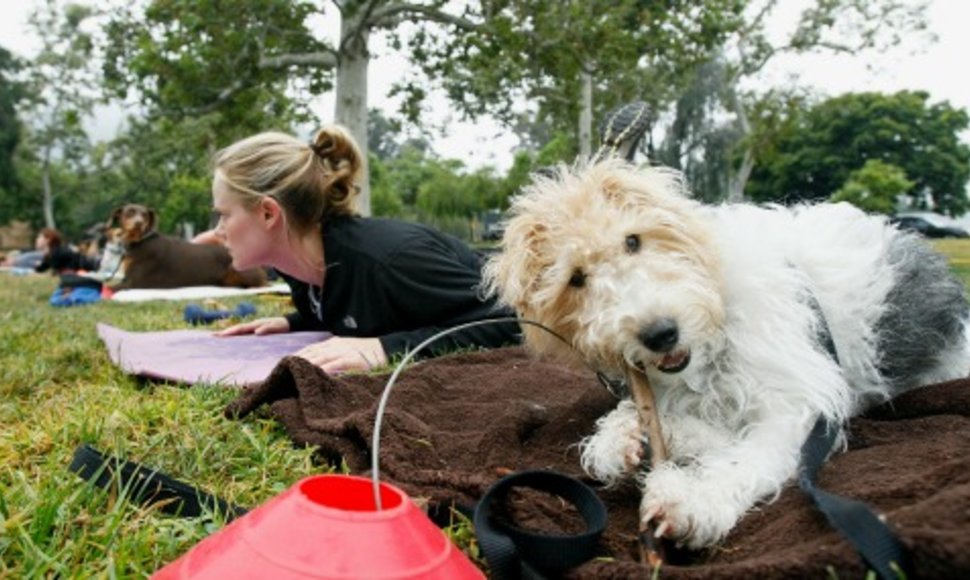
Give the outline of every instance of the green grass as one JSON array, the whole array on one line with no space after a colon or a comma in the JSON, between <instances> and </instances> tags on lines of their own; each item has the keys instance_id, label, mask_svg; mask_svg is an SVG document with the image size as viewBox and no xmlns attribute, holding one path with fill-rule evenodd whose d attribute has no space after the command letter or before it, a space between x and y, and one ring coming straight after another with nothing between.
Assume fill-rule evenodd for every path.
<instances>
[{"instance_id":1,"label":"green grass","mask_svg":"<svg viewBox=\"0 0 970 580\"><path fill-rule=\"evenodd\" d=\"M302 478L331 468L313 463L311 450L295 448L276 423L260 416L233 422L222 417L222 407L236 396L233 390L212 386L188 388L139 382L113 366L94 328L99 320L130 330L159 330L185 328L181 315L185 302L155 302L136 305L105 303L73 308L53 308L46 303L56 284L52 277L16 277L0 273L0 433L0 577L143 577L175 558L221 525L218 521L173 518L119 499L117 491L107 492L93 489L67 470L74 448L85 441L107 452L151 465L235 503L254 507ZM970 240L944 241L936 246L950 257L957 274L970 283ZM261 314L280 313L288 307L277 299L254 299ZM452 531L453 538L475 551L467 525ZM225 300L232 307L239 300Z\"/></svg>"},{"instance_id":2,"label":"green grass","mask_svg":"<svg viewBox=\"0 0 970 580\"><path fill-rule=\"evenodd\" d=\"M254 506L282 491L301 478L330 468L311 463L311 450L294 448L277 423L264 418L230 421L223 418L221 409L236 395L233 390L212 386L190 388L142 383L113 367L95 331L95 322L103 321L131 330L160 330L187 327L180 318L185 302L132 305L105 303L73 308L52 308L46 303L56 283L49 277L19 278L0 274L0 301L3 305L0 336L0 577L143 577L175 558L219 526L218 522L174 518L118 500L117 490L110 493L91 488L67 470L74 448L83 441L135 461L147 463L238 504ZM276 301L256 299L261 313L278 312L286 306Z\"/></svg>"}]
</instances>

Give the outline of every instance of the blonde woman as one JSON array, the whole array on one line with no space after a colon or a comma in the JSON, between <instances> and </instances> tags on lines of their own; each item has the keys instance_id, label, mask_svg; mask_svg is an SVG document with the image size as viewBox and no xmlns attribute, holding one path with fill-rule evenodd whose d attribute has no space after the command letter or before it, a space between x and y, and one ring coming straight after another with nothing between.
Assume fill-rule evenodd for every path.
<instances>
[{"instance_id":1,"label":"blonde woman","mask_svg":"<svg viewBox=\"0 0 970 580\"><path fill-rule=\"evenodd\" d=\"M265 334L305 330L326 330L335 337L305 348L297 354L329 372L369 369L386 364L390 357L408 351L440 330L468 321L513 315L480 297L481 265L479 256L460 241L421 224L359 216L355 208L356 181L362 169L361 153L350 135L340 126L327 126L309 143L283 133L269 132L246 138L215 154L212 198L219 220L215 232L230 251L235 269L263 266L274 267L290 287L296 311L284 317L263 318L229 327L218 335ZM499 323L459 331L431 346L431 355L465 347L496 347L520 342L520 329L516 323Z\"/></svg>"}]
</instances>

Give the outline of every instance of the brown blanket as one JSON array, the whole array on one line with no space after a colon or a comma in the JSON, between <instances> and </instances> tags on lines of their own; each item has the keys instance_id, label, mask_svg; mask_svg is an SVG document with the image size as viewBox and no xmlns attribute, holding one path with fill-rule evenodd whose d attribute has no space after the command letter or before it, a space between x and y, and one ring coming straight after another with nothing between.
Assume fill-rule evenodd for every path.
<instances>
[{"instance_id":1,"label":"brown blanket","mask_svg":"<svg viewBox=\"0 0 970 580\"><path fill-rule=\"evenodd\" d=\"M510 470L548 468L582 478L576 444L615 402L590 373L573 371L532 359L520 348L442 357L407 369L393 388L382 432L380 457L381 479L398 485L415 498L474 502L492 482ZM929 386L907 394L851 423L849 450L832 458L821 470L819 485L829 491L864 501L885 517L911 552L917 578L970 578L970 380ZM661 575L668 578L822 578L833 570L840 579L863 576L863 564L845 541L833 531L793 484L776 500L750 512L721 546L703 553L671 553ZM375 409L387 376L331 377L299 358L284 358L266 381L247 391L227 408L229 416L244 416L265 403L297 443L318 446L322 456L330 460L344 459L355 472L369 471ZM583 578L641 578L650 572L636 561L638 493L631 487L598 491L609 509L609 523L601 546L605 558L582 565L572 575ZM547 498L532 497L511 507L519 524L532 529L576 532L575 515Z\"/></svg>"}]
</instances>

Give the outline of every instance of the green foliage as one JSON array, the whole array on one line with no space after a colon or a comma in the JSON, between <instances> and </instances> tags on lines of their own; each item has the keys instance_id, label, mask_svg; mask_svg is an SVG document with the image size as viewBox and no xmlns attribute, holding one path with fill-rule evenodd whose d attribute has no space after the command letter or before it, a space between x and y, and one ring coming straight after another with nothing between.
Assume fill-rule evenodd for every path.
<instances>
[{"instance_id":1,"label":"green foliage","mask_svg":"<svg viewBox=\"0 0 970 580\"><path fill-rule=\"evenodd\" d=\"M134 96L153 113L176 120L219 112L212 126L217 140L226 144L231 137L256 132L292 116L307 118L306 101L296 102L286 92L316 95L330 88L329 78L319 69L276 68L260 66L264 59L283 53L325 50L326 46L316 40L304 23L317 9L311 2L283 0L238 0L228 5L217 0L152 0L140 14L128 6L119 6L105 28L108 39L105 58L105 76L108 88L121 98Z\"/></svg>"},{"instance_id":2,"label":"green foliage","mask_svg":"<svg viewBox=\"0 0 970 580\"><path fill-rule=\"evenodd\" d=\"M780 131L766 148L769 153L754 170L748 190L751 197L760 201L784 200L791 201L827 199L845 183L852 172L864 166L868 160L877 159L902 169L913 184L906 193L913 197L916 207L927 207L931 204L936 210L952 215L960 215L970 207L966 193L966 185L970 172L970 147L960 141L960 133L968 127L968 116L965 110L953 108L948 102L930 104L928 93L905 91L890 95L871 93L849 94L827 100L801 113L791 111L786 130Z\"/></svg>"},{"instance_id":3,"label":"green foliage","mask_svg":"<svg viewBox=\"0 0 970 580\"><path fill-rule=\"evenodd\" d=\"M264 67L263 59L290 52L309 52L327 49L307 29L305 20L318 9L312 3L283 0L243 0L231 3L231 8L221 1L151 0L142 9L118 4L106 26L105 75L107 90L117 98L137 99L147 111L142 117L129 119L127 132L109 145L111 165L104 168L114 186L102 194L114 205L126 202L140 202L155 207L162 219L161 227L170 233L179 222L191 222L197 230L210 227L210 159L216 151L245 136L271 129L286 131L309 118L308 97L330 89L330 78L320 69L305 70L294 67Z\"/></svg>"},{"instance_id":4,"label":"green foliage","mask_svg":"<svg viewBox=\"0 0 970 580\"><path fill-rule=\"evenodd\" d=\"M903 42L915 47L933 35L925 34L927 1L901 2L897 0L814 0L804 3L796 19L781 15L783 3L772 0L746 1L743 25L727 32L726 39L712 51L711 58L685 73L690 82L678 96L660 147L655 153L648 145L648 155L664 164L683 169L698 197L703 199L740 201L753 168L762 162L764 141L776 130L774 125L758 122L758 117L767 107L781 107L802 97L802 87L769 87L767 91L745 89L744 85L764 86L764 82L753 82L770 62L782 55L820 53L852 55L862 59L867 52L876 53Z\"/></svg>"},{"instance_id":5,"label":"green foliage","mask_svg":"<svg viewBox=\"0 0 970 580\"><path fill-rule=\"evenodd\" d=\"M64 192L52 177L51 164L58 163L76 169L82 161L89 142L82 126L82 119L89 116L97 99L97 75L91 66L95 51L93 37L83 24L95 16L93 9L84 5L72 3L62 6L53 0L49 0L32 12L27 22L42 44L40 51L27 68L27 101L24 110L24 120L28 130L23 133L23 147L28 149L41 168L36 174L40 178L41 193L38 198L45 225L56 228L54 211L55 199Z\"/></svg>"},{"instance_id":6,"label":"green foliage","mask_svg":"<svg viewBox=\"0 0 970 580\"><path fill-rule=\"evenodd\" d=\"M711 50L741 23L742 3L735 0L676 1L658 0L591 1L587 0L516 0L483 3L473 17L482 24L470 33L446 37L420 32L409 40L417 63L433 78L439 81L454 104L465 114L474 117L489 112L510 127L522 126L521 117L527 114L530 124L577 136L576 123L582 109L581 90L583 74L593 77L592 118L600 118L616 105L636 99L650 102L657 113L673 98L685 72L696 63L707 59ZM420 102L426 89L420 82L414 82L399 89L410 95L406 103Z\"/></svg>"},{"instance_id":7,"label":"green foliage","mask_svg":"<svg viewBox=\"0 0 970 580\"><path fill-rule=\"evenodd\" d=\"M8 51L0 46L0 188L8 191L17 187L16 174L13 165L14 152L20 140L20 126L17 116L16 107L23 97L23 84L15 78L21 67L19 61ZM0 214L0 223L6 223L4 216ZM3 211L2 205L0 211Z\"/></svg>"},{"instance_id":8,"label":"green foliage","mask_svg":"<svg viewBox=\"0 0 970 580\"><path fill-rule=\"evenodd\" d=\"M373 215L383 217L402 217L404 213L404 204L399 193L392 186L387 177L387 170L382 160L375 154L371 154L369 160L369 169L371 180L371 203Z\"/></svg>"},{"instance_id":9,"label":"green foliage","mask_svg":"<svg viewBox=\"0 0 970 580\"><path fill-rule=\"evenodd\" d=\"M895 212L897 198L911 189L914 183L906 178L905 171L892 165L876 159L869 159L862 168L852 172L846 182L831 198L832 202L848 202L866 211L890 215Z\"/></svg>"}]
</instances>

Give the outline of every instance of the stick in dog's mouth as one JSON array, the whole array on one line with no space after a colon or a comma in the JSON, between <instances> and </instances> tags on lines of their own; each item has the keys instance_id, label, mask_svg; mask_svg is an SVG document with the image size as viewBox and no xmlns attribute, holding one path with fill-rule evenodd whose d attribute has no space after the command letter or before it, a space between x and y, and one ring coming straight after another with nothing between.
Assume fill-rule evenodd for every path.
<instances>
[{"instance_id":1,"label":"stick in dog's mouth","mask_svg":"<svg viewBox=\"0 0 970 580\"><path fill-rule=\"evenodd\" d=\"M661 430L658 412L653 391L646 376L641 370L634 368L628 368L628 381L633 399L637 410L641 431L647 434L651 460L651 466L655 468L668 458ZM638 536L640 540L641 554L641 560L655 568L663 563L663 553L660 542L655 536L655 530L649 528L649 523L642 523Z\"/></svg>"}]
</instances>

